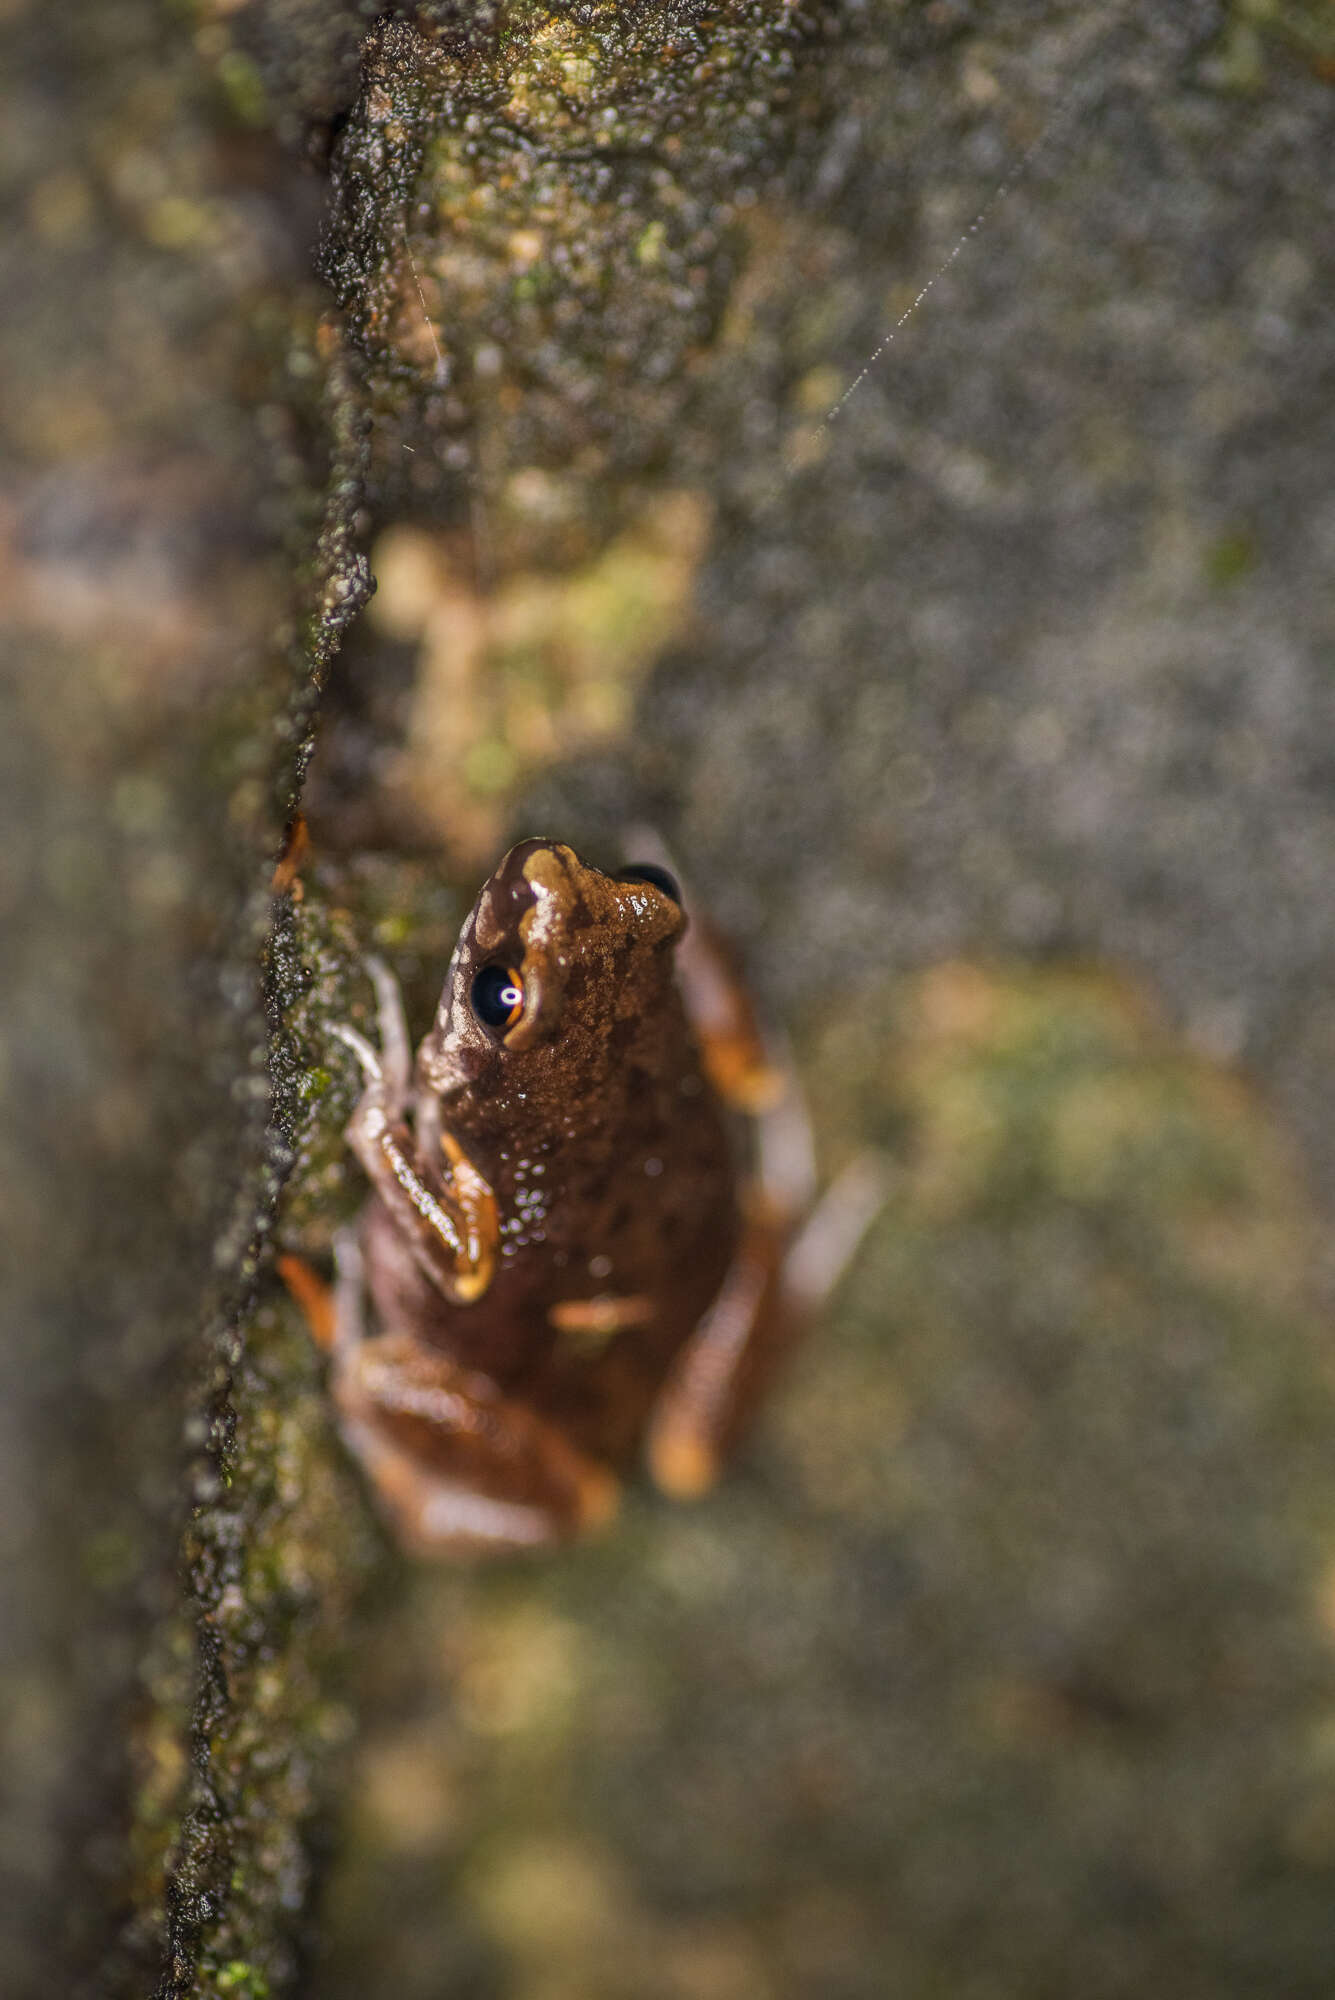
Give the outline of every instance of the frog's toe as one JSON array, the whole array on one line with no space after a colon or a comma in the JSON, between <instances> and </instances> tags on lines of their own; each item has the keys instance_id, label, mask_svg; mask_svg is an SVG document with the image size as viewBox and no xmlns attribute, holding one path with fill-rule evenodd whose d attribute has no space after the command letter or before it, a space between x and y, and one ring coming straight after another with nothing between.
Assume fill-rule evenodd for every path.
<instances>
[{"instance_id":1,"label":"frog's toe","mask_svg":"<svg viewBox=\"0 0 1335 2000\"><path fill-rule=\"evenodd\" d=\"M651 1431L647 1447L647 1457L650 1474L657 1488L669 1498L684 1501L700 1498L717 1483L720 1468L718 1455L698 1429L686 1424L662 1422Z\"/></svg>"},{"instance_id":2,"label":"frog's toe","mask_svg":"<svg viewBox=\"0 0 1335 2000\"><path fill-rule=\"evenodd\" d=\"M359 1031L346 1023L335 1023L330 1026L329 1032L351 1049L361 1065L366 1083L384 1083L384 1074L379 1053Z\"/></svg>"}]
</instances>

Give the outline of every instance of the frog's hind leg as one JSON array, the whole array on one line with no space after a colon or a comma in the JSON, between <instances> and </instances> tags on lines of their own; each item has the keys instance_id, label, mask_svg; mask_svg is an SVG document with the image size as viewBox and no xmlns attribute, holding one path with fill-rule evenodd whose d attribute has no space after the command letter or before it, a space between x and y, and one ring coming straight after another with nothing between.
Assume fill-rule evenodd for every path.
<instances>
[{"instance_id":1,"label":"frog's hind leg","mask_svg":"<svg viewBox=\"0 0 1335 2000\"><path fill-rule=\"evenodd\" d=\"M710 1080L723 1101L748 1120L752 1132L753 1172L744 1196L744 1232L722 1290L682 1352L659 1397L649 1434L648 1461L657 1485L680 1498L708 1489L782 1360L836 1286L885 1196L885 1167L875 1156L860 1155L813 1208L816 1180L814 1151L805 1101L785 1044L762 1028L723 945L695 913L678 955L680 986Z\"/></svg>"},{"instance_id":2,"label":"frog's hind leg","mask_svg":"<svg viewBox=\"0 0 1335 2000\"><path fill-rule=\"evenodd\" d=\"M651 1477L661 1490L677 1498L695 1498L711 1487L747 1413L753 1408L779 1354L790 1346L795 1328L779 1320L779 1281L784 1237L758 1217L749 1219L721 1290L680 1354L658 1396L649 1427L646 1452Z\"/></svg>"},{"instance_id":3,"label":"frog's hind leg","mask_svg":"<svg viewBox=\"0 0 1335 2000\"><path fill-rule=\"evenodd\" d=\"M858 1155L795 1232L790 1218L768 1206L763 1191L754 1201L722 1290L683 1349L659 1396L649 1430L647 1453L651 1474L660 1489L676 1498L693 1498L708 1490L763 1397L777 1369L840 1280L886 1196L887 1178L879 1156Z\"/></svg>"},{"instance_id":4,"label":"frog's hind leg","mask_svg":"<svg viewBox=\"0 0 1335 2000\"><path fill-rule=\"evenodd\" d=\"M654 864L680 882L688 926L676 948L677 981L710 1083L725 1105L749 1118L775 1109L786 1096L794 1100L804 1129L804 1114L784 1048L762 1026L730 949L701 909L668 849L653 829L639 825L627 830L622 844L626 857ZM807 1183L797 1194L797 1206L805 1206L814 1188L808 1140L806 1147ZM791 1118L787 1121L789 1138L800 1137Z\"/></svg>"},{"instance_id":5,"label":"frog's hind leg","mask_svg":"<svg viewBox=\"0 0 1335 2000\"><path fill-rule=\"evenodd\" d=\"M299 1305L316 1342L331 1355L331 1388L344 1442L361 1464L380 1506L405 1546L420 1554L467 1557L552 1544L599 1525L614 1513L621 1489L612 1474L577 1452L547 1423L424 1343L405 1335L366 1337L363 1259L356 1231L348 1227L335 1240L336 1282L329 1286L302 1258L280 1257L280 1274Z\"/></svg>"},{"instance_id":6,"label":"frog's hind leg","mask_svg":"<svg viewBox=\"0 0 1335 2000\"><path fill-rule=\"evenodd\" d=\"M612 1474L570 1446L545 1419L503 1395L488 1382L412 1336L388 1334L358 1343L336 1359L334 1390L345 1441L360 1461L402 1543L418 1553L466 1556L556 1543L603 1523L615 1510L620 1487Z\"/></svg>"},{"instance_id":7,"label":"frog's hind leg","mask_svg":"<svg viewBox=\"0 0 1335 2000\"><path fill-rule=\"evenodd\" d=\"M345 1442L361 1463L381 1507L404 1544L415 1553L464 1557L552 1544L599 1525L615 1511L620 1487L612 1474L574 1449L542 1417L505 1397L490 1383L409 1334L365 1337L362 1258L355 1232L341 1233L336 1246L332 1387Z\"/></svg>"},{"instance_id":8,"label":"frog's hind leg","mask_svg":"<svg viewBox=\"0 0 1335 2000\"><path fill-rule=\"evenodd\" d=\"M788 1245L783 1264L782 1289L790 1309L805 1317L821 1310L844 1275L870 1227L888 1201L894 1169L885 1155L869 1148L856 1153L818 1201Z\"/></svg>"}]
</instances>

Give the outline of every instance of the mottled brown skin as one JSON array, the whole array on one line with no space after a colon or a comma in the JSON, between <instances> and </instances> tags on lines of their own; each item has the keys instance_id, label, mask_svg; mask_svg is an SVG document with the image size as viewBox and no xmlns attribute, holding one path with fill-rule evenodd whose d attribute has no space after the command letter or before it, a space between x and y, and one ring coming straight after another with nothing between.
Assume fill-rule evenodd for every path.
<instances>
[{"instance_id":1,"label":"mottled brown skin","mask_svg":"<svg viewBox=\"0 0 1335 2000\"><path fill-rule=\"evenodd\" d=\"M732 1143L717 1098L706 1087L674 974L674 944L686 925L681 910L651 884L623 884L579 863L570 852L530 842L511 852L483 891L460 939L437 1018L417 1057L417 1130L424 1136L440 1116L492 1190L498 1217L499 1253L492 1282L475 1304L453 1307L414 1265L385 1206L370 1209L363 1238L371 1293L382 1324L406 1326L560 1424L573 1443L620 1468L633 1454L666 1367L722 1284L740 1230ZM474 974L485 962L513 966L536 986L536 1030L519 1046L477 1023L467 1000ZM598 1351L550 1323L553 1305L601 1297L652 1301L648 1317ZM559 856L559 928L549 945L525 952L518 929L534 898L523 866Z\"/></svg>"},{"instance_id":2,"label":"mottled brown skin","mask_svg":"<svg viewBox=\"0 0 1335 2000\"><path fill-rule=\"evenodd\" d=\"M375 1189L352 1243L344 1243L333 1321L334 1385L347 1436L406 1542L453 1553L532 1544L577 1532L611 1512L620 1478L645 1442L658 1484L683 1494L706 1487L787 1334L781 1261L803 1200L754 1180L739 1188L735 1132L741 1115L791 1089L765 1055L748 1008L721 959L698 933L677 967L687 920L676 898L653 881L606 875L559 844L531 839L512 849L478 896L452 958L437 1016L410 1069L397 991L383 967L371 967L380 994L382 1052L344 1028L368 1079L348 1133ZM477 977L492 966L508 973L512 1010L495 1026L480 1016ZM366 1299L379 1332L366 1339L360 1319Z\"/></svg>"}]
</instances>

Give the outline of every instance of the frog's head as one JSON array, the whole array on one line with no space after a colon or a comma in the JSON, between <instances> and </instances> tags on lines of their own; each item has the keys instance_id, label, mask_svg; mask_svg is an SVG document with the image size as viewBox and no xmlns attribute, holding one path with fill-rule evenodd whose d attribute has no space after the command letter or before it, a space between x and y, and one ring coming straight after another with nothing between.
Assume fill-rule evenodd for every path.
<instances>
[{"instance_id":1,"label":"frog's head","mask_svg":"<svg viewBox=\"0 0 1335 2000\"><path fill-rule=\"evenodd\" d=\"M678 887L666 870L648 864L610 875L583 861L568 845L531 838L512 847L480 892L456 945L432 1031L417 1057L419 1081L434 1095L448 1099L472 1087L475 1096L504 1097L512 1111L526 1085L555 1100L562 1087L587 1093L618 1059L643 1063L665 1009L678 1015L671 949L687 927Z\"/></svg>"}]
</instances>

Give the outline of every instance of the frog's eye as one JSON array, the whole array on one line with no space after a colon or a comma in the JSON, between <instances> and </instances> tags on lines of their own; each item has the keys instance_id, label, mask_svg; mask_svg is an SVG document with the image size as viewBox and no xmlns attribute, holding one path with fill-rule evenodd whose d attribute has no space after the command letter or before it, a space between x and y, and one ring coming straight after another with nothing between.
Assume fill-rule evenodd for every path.
<instances>
[{"instance_id":1,"label":"frog's eye","mask_svg":"<svg viewBox=\"0 0 1335 2000\"><path fill-rule=\"evenodd\" d=\"M627 867L618 871L617 879L627 882L646 882L656 887L678 905L682 904L682 893L676 880L668 870L655 864L646 863Z\"/></svg>"},{"instance_id":2,"label":"frog's eye","mask_svg":"<svg viewBox=\"0 0 1335 2000\"><path fill-rule=\"evenodd\" d=\"M472 1008L478 1019L487 1027L501 1029L512 1027L523 1012L524 1002L523 986L519 975L511 969L497 965L483 967L474 978L470 996Z\"/></svg>"}]
</instances>

